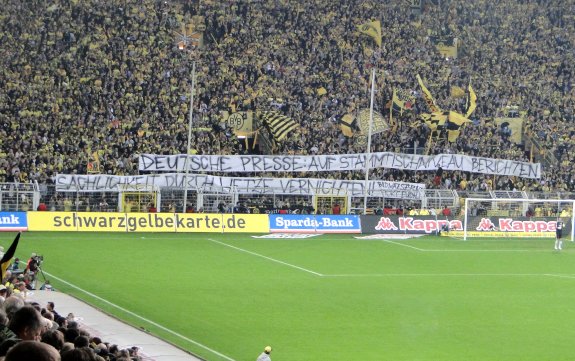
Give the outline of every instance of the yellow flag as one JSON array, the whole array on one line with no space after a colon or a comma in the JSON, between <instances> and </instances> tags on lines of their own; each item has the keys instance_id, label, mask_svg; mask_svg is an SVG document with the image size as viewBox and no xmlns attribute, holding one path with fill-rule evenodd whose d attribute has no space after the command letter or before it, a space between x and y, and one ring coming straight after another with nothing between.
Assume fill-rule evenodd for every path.
<instances>
[{"instance_id":1,"label":"yellow flag","mask_svg":"<svg viewBox=\"0 0 575 361\"><path fill-rule=\"evenodd\" d=\"M466 123L470 123L471 121L463 115L453 111L449 111L449 123L451 123L453 128L457 127L457 129L462 125Z\"/></svg>"},{"instance_id":2,"label":"yellow flag","mask_svg":"<svg viewBox=\"0 0 575 361\"><path fill-rule=\"evenodd\" d=\"M363 34L367 35L374 39L374 40L379 47L381 47L382 43L382 39L381 22L378 20L374 21L370 21L360 25L358 27L359 32Z\"/></svg>"},{"instance_id":3,"label":"yellow flag","mask_svg":"<svg viewBox=\"0 0 575 361\"><path fill-rule=\"evenodd\" d=\"M462 88L458 86L451 86L451 90L450 92L451 97L456 98L462 98L466 96L465 90Z\"/></svg>"},{"instance_id":4,"label":"yellow flag","mask_svg":"<svg viewBox=\"0 0 575 361\"><path fill-rule=\"evenodd\" d=\"M468 107L466 111L466 118L468 118L474 111L476 107L477 96L470 84L469 83L468 90L469 91L468 98Z\"/></svg>"},{"instance_id":5,"label":"yellow flag","mask_svg":"<svg viewBox=\"0 0 575 361\"><path fill-rule=\"evenodd\" d=\"M470 123L471 121L463 115L453 111L450 111L448 120L446 125L447 131L448 141L452 143L456 141L460 134L460 127L466 123Z\"/></svg>"},{"instance_id":6,"label":"yellow flag","mask_svg":"<svg viewBox=\"0 0 575 361\"><path fill-rule=\"evenodd\" d=\"M447 133L448 141L451 143L455 142L459 136L460 134L460 130L448 130Z\"/></svg>"},{"instance_id":7,"label":"yellow flag","mask_svg":"<svg viewBox=\"0 0 575 361\"><path fill-rule=\"evenodd\" d=\"M416 77L424 95L424 98L430 110L434 113L441 113L442 111L436 104L434 99L430 92L426 87L418 73Z\"/></svg>"}]
</instances>

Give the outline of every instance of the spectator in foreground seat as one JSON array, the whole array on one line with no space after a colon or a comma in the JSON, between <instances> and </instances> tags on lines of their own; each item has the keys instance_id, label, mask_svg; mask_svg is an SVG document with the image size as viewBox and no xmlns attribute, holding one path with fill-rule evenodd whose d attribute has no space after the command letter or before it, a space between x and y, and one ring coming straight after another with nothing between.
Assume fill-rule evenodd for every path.
<instances>
[{"instance_id":1,"label":"spectator in foreground seat","mask_svg":"<svg viewBox=\"0 0 575 361\"><path fill-rule=\"evenodd\" d=\"M85 347L81 348L76 348L62 353L62 361L97 361L98 358L92 349Z\"/></svg>"},{"instance_id":2,"label":"spectator in foreground seat","mask_svg":"<svg viewBox=\"0 0 575 361\"><path fill-rule=\"evenodd\" d=\"M43 361L60 361L61 359L60 355L56 349L50 345L41 342L33 341L22 341L12 347L8 352L4 361L20 361L24 360Z\"/></svg>"},{"instance_id":3,"label":"spectator in foreground seat","mask_svg":"<svg viewBox=\"0 0 575 361\"><path fill-rule=\"evenodd\" d=\"M33 341L39 341L44 325L43 318L39 312L32 306L24 306L14 313L14 316L10 318L7 328L3 330L1 337L2 341L0 345L0 356L5 356L8 349L17 343L24 340Z\"/></svg>"}]
</instances>

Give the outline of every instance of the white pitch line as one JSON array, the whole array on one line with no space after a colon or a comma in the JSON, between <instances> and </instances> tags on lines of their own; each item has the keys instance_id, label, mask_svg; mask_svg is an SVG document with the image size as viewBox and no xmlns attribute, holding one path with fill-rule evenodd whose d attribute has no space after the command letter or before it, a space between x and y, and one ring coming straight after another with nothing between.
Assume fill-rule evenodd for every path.
<instances>
[{"instance_id":1,"label":"white pitch line","mask_svg":"<svg viewBox=\"0 0 575 361\"><path fill-rule=\"evenodd\" d=\"M561 278L575 279L575 275L569 275L553 274L545 274L545 276Z\"/></svg>"},{"instance_id":2,"label":"white pitch line","mask_svg":"<svg viewBox=\"0 0 575 361\"><path fill-rule=\"evenodd\" d=\"M424 249L422 249L414 246L408 245L393 241L389 240L382 239L381 241L405 247L413 249L420 251L427 251Z\"/></svg>"},{"instance_id":3,"label":"white pitch line","mask_svg":"<svg viewBox=\"0 0 575 361\"><path fill-rule=\"evenodd\" d=\"M169 333L208 351L227 360L232 361L236 361L236 360L214 350L200 343L163 326L155 322L141 316L133 312L113 303L94 294L77 286L58 277L45 271L43 272L48 275L52 278L57 280L88 295L109 305L119 310L137 318L141 320L157 327Z\"/></svg>"},{"instance_id":4,"label":"white pitch line","mask_svg":"<svg viewBox=\"0 0 575 361\"><path fill-rule=\"evenodd\" d=\"M292 264L266 256L238 247L222 242L214 240L215 239L207 239L210 241L230 248L243 252L259 257L278 263L283 265L303 271L309 273L313 274L317 276L323 276L323 274Z\"/></svg>"},{"instance_id":5,"label":"white pitch line","mask_svg":"<svg viewBox=\"0 0 575 361\"><path fill-rule=\"evenodd\" d=\"M431 273L427 274L423 273L405 274L394 274L391 273L387 274L327 274L322 277L387 277L522 277L545 276L554 276L549 274L475 274L471 273L437 274L433 274ZM575 275L572 277L575 278Z\"/></svg>"}]
</instances>

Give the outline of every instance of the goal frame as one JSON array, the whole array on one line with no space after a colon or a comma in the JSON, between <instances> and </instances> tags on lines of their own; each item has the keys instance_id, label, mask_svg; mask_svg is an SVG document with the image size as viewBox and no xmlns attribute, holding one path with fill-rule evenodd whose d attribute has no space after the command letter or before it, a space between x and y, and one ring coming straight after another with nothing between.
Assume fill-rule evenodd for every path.
<instances>
[{"instance_id":1,"label":"goal frame","mask_svg":"<svg viewBox=\"0 0 575 361\"><path fill-rule=\"evenodd\" d=\"M145 184L118 184L117 188L118 190L118 203L120 212L126 212L126 204L128 199L133 197L137 199L138 207L138 212L147 212L147 209L142 210L142 206L146 207L142 201L144 199L153 205L156 209L160 210L161 198L161 194L158 186Z\"/></svg>"},{"instance_id":2,"label":"goal frame","mask_svg":"<svg viewBox=\"0 0 575 361\"><path fill-rule=\"evenodd\" d=\"M528 205L535 203L545 203L569 205L570 207L570 241L575 241L575 200L571 199L542 199L520 198L465 198L463 217L463 239L466 241L470 237L468 232L470 208L469 206L471 202L512 203L522 204L522 215L524 215ZM559 215L555 214L554 216L559 220ZM485 236L489 236L489 232L485 232Z\"/></svg>"}]
</instances>

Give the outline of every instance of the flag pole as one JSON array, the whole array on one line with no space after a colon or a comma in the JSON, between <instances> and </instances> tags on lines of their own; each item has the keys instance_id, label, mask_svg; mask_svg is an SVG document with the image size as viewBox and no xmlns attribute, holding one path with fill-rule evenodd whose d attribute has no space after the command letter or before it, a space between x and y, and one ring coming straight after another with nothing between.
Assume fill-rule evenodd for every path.
<instances>
[{"instance_id":1,"label":"flag pole","mask_svg":"<svg viewBox=\"0 0 575 361\"><path fill-rule=\"evenodd\" d=\"M392 94L392 99L390 107L390 116L389 123L391 127L392 125L394 129L395 127L395 125L393 119L393 114L392 116L393 110L393 101L394 99ZM394 90L394 95L395 93L395 88Z\"/></svg>"},{"instance_id":2,"label":"flag pole","mask_svg":"<svg viewBox=\"0 0 575 361\"><path fill-rule=\"evenodd\" d=\"M187 181L189 173L189 169L188 165L189 159L189 154L191 146L192 127L194 98L195 88L196 63L194 60L192 68L192 80L190 100L189 120L188 125L188 134L186 154L185 163L184 191L183 209L182 212L186 213L187 208L187 204L188 186Z\"/></svg>"},{"instance_id":3,"label":"flag pole","mask_svg":"<svg viewBox=\"0 0 575 361\"><path fill-rule=\"evenodd\" d=\"M364 215L367 214L367 200L368 196L369 176L369 170L370 164L369 166L371 151L371 139L373 123L374 100L375 84L375 67L372 72L371 87L370 113L369 130L368 134L366 155L365 170L364 198Z\"/></svg>"}]
</instances>

